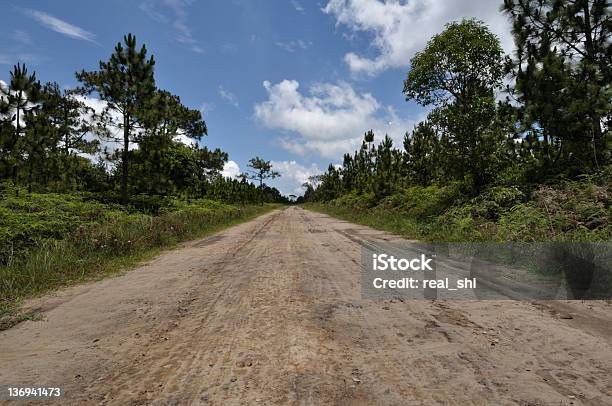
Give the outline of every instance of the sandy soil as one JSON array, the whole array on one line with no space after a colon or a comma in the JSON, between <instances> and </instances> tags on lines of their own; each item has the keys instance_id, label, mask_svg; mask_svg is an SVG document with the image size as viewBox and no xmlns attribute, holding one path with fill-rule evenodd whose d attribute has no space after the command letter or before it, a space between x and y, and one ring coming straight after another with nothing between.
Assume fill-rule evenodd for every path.
<instances>
[{"instance_id":1,"label":"sandy soil","mask_svg":"<svg viewBox=\"0 0 612 406\"><path fill-rule=\"evenodd\" d=\"M277 211L163 255L124 275L64 290L29 303L43 312L43 321L28 321L0 334L0 384L29 385L55 384L65 387L67 404L190 404L419 405L423 404L478 405L612 405L612 316L610 304L603 302L448 301L361 300L359 264L361 241L398 243L399 238L294 207Z\"/></svg>"}]
</instances>

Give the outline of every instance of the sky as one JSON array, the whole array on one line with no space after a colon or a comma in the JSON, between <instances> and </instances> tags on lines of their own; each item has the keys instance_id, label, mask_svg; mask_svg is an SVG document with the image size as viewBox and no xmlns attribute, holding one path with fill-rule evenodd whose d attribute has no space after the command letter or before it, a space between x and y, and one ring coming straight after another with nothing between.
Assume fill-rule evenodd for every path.
<instances>
[{"instance_id":1,"label":"sky","mask_svg":"<svg viewBox=\"0 0 612 406\"><path fill-rule=\"evenodd\" d=\"M200 144L228 151L230 159L224 170L225 175L232 176L244 171L250 158L258 156L271 161L282 177L270 183L286 194L302 194L301 184L310 176L322 173L328 165L341 163L343 154L357 149L366 130L373 129L379 141L387 133L399 146L405 133L426 116L427 110L403 98L402 87L413 55L424 48L430 37L442 31L446 23L466 17L474 17L486 23L499 38L506 52L513 50L509 20L499 12L501 1L489 0L214 0L110 0L100 1L66 0L48 1L8 0L0 5L3 23L0 27L0 80L8 81L11 66L22 61L42 82L55 81L67 88L78 86L75 71L96 69L100 60L108 60L116 43L130 32L156 57L155 76L158 87L179 95L184 104L203 113L210 133Z\"/></svg>"}]
</instances>

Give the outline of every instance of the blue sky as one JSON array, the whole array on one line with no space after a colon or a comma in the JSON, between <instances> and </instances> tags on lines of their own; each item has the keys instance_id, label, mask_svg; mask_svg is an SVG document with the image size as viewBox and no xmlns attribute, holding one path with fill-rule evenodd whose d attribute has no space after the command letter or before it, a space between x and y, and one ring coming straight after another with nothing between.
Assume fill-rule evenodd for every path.
<instances>
[{"instance_id":1,"label":"blue sky","mask_svg":"<svg viewBox=\"0 0 612 406\"><path fill-rule=\"evenodd\" d=\"M21 0L2 2L3 23L0 29L0 79L7 81L11 65L24 61L42 81L56 81L64 87L76 87L75 71L97 69L99 59L107 60L115 45L128 32L135 34L139 43L144 43L156 59L156 78L158 86L180 96L185 105L203 110L210 132L201 143L213 148L219 147L229 153L231 162L226 169L228 175L245 169L249 159L257 155L272 161L283 176L273 183L285 193L300 193L299 187L306 178L325 169L329 163L339 163L343 153L352 151L359 143L363 133L372 127L380 140L387 133L398 142L427 112L420 107L404 101L401 91L411 57L424 46L431 35L441 31L446 23L465 17L476 17L490 25L508 51L512 48L508 22L498 11L499 2L488 0L407 0L403 1L361 0L225 0L193 1L189 0L81 1L66 0L50 2Z\"/></svg>"}]
</instances>

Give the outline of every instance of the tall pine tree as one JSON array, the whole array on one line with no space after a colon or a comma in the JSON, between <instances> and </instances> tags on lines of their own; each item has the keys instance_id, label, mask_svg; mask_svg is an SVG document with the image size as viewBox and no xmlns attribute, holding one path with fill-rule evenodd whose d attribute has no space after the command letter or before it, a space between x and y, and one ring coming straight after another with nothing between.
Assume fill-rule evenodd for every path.
<instances>
[{"instance_id":1,"label":"tall pine tree","mask_svg":"<svg viewBox=\"0 0 612 406\"><path fill-rule=\"evenodd\" d=\"M535 134L532 138L542 144L540 158L553 170L572 166L575 170L582 171L610 159L610 138L609 128L612 111L612 18L609 0L504 0L503 10L512 20L515 43L517 48L515 61L511 70L516 79L514 94L520 104L525 131Z\"/></svg>"},{"instance_id":2,"label":"tall pine tree","mask_svg":"<svg viewBox=\"0 0 612 406\"><path fill-rule=\"evenodd\" d=\"M153 56L147 59L147 50L144 44L138 51L135 36L128 34L124 39L125 48L121 43L116 44L115 51L107 62L100 61L99 70L90 72L82 71L76 74L78 80L82 82L87 93L97 93L101 99L107 103L108 109L118 112L122 118L120 122L115 122L110 114L106 116L110 124L122 129L123 134L121 156L122 173L121 178L121 197L123 204L127 204L129 197L128 193L130 144L138 142L139 129L145 115L147 102L155 93L154 67L155 63Z\"/></svg>"}]
</instances>

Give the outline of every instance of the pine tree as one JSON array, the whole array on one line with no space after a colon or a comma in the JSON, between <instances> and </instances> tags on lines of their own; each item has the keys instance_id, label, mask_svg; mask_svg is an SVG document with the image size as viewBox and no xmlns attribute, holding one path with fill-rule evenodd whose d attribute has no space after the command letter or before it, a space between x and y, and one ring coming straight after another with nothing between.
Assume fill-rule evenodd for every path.
<instances>
[{"instance_id":1,"label":"pine tree","mask_svg":"<svg viewBox=\"0 0 612 406\"><path fill-rule=\"evenodd\" d=\"M404 138L405 164L407 168L407 174L410 180L416 184L424 186L428 186L436 177L437 171L437 167L441 164L439 154L439 142L436 134L430 123L426 121L418 124L413 131L411 135L407 133Z\"/></svg>"},{"instance_id":2,"label":"pine tree","mask_svg":"<svg viewBox=\"0 0 612 406\"><path fill-rule=\"evenodd\" d=\"M36 73L28 74L26 66L18 63L10 74L10 80L7 88L0 87L0 96L2 96L2 101L0 104L0 111L4 111L8 119L4 121L4 126L2 145L5 171L9 171L15 185L18 179L20 163L23 159L23 138L25 131L25 116L29 113L34 113L39 107L40 83L36 80Z\"/></svg>"},{"instance_id":3,"label":"pine tree","mask_svg":"<svg viewBox=\"0 0 612 406\"><path fill-rule=\"evenodd\" d=\"M273 170L270 161L267 161L259 157L255 157L250 160L248 166L251 169L249 173L244 173L242 177L258 181L261 198L261 205L263 205L264 199L264 181L268 179L272 179L277 178L281 176L278 172Z\"/></svg>"},{"instance_id":4,"label":"pine tree","mask_svg":"<svg viewBox=\"0 0 612 406\"><path fill-rule=\"evenodd\" d=\"M516 58L510 70L517 81L513 96L520 102L525 132L534 133L534 139L541 143L543 165L562 169L569 163L580 171L610 159L610 137L609 128L612 111L612 42L612 20L609 0L504 0L503 11L512 19L516 51ZM560 159L569 161L562 165Z\"/></svg>"},{"instance_id":5,"label":"pine tree","mask_svg":"<svg viewBox=\"0 0 612 406\"><path fill-rule=\"evenodd\" d=\"M136 45L136 37L129 33L124 39L125 49L121 42L117 44L113 53L107 62L99 61L99 71L81 72L76 74L78 80L82 82L86 92L91 93L96 92L108 105L108 109L119 112L122 118L121 122L115 123L110 115L106 116L108 123L122 129L123 133L123 145L121 153L121 198L124 205L128 203L129 162L130 154L130 143L138 143L138 130L145 119L147 103L154 94L155 90L154 69L155 62L153 56L147 59L147 50L144 44L138 52Z\"/></svg>"}]
</instances>

